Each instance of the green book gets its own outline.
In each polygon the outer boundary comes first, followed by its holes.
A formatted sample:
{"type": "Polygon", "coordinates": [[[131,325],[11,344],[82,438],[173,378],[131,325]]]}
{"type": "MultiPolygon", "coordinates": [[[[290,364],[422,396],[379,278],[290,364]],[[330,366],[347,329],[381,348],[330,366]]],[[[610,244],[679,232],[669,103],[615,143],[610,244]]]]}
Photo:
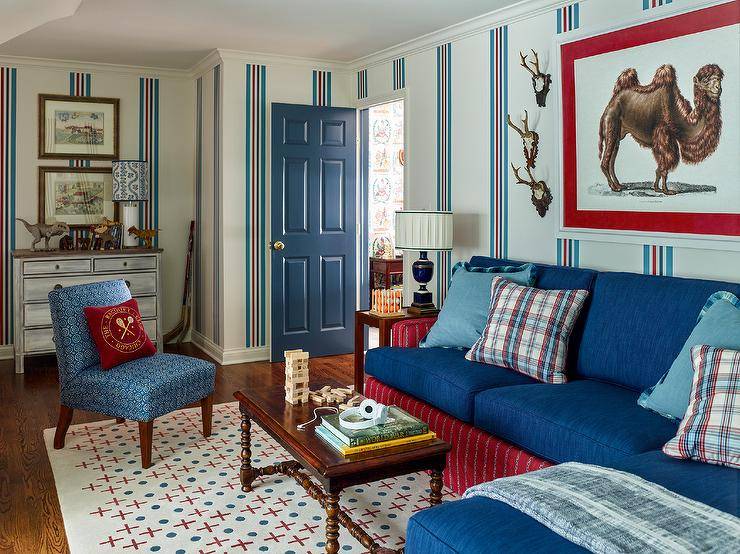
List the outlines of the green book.
{"type": "MultiPolygon", "coordinates": [[[[356,430],[346,429],[340,425],[338,413],[322,417],[322,425],[349,447],[354,447],[428,433],[429,429],[427,424],[395,406],[390,406],[388,412],[388,419],[394,421],[364,429],[356,430]]],[[[363,421],[362,417],[358,415],[349,417],[349,421],[363,421]]]]}

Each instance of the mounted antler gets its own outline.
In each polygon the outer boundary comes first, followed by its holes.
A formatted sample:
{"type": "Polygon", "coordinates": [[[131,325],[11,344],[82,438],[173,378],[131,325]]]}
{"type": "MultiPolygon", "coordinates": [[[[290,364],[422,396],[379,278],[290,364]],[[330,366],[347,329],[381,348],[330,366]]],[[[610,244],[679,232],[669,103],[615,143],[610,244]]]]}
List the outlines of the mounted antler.
{"type": "Polygon", "coordinates": [[[553,199],[550,189],[544,181],[539,181],[533,176],[530,167],[525,168],[529,179],[523,179],[519,173],[520,167],[515,167],[512,162],[511,167],[517,180],[517,184],[523,184],[529,186],[531,190],[531,202],[535,207],[540,217],[544,217],[553,199]]]}
{"type": "Polygon", "coordinates": [[[512,121],[510,115],[507,115],[507,121],[509,126],[516,130],[522,139],[523,147],[527,168],[534,168],[538,152],[539,134],[535,131],[529,129],[528,114],[526,110],[524,112],[525,115],[522,121],[524,128],[517,127],[512,121]]]}
{"type": "Polygon", "coordinates": [[[538,106],[545,107],[546,103],[546,98],[549,92],[552,80],[550,74],[546,74],[540,71],[538,54],[532,49],[531,51],[534,57],[533,62],[528,62],[527,57],[520,50],[520,65],[526,69],[532,76],[532,83],[538,106]]]}

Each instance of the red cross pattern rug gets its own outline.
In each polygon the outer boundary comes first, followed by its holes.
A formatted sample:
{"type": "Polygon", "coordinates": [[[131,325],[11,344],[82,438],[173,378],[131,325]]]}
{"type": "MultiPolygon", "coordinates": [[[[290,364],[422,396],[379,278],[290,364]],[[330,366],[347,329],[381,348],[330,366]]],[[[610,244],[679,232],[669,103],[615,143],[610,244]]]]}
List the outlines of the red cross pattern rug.
{"type": "MultiPolygon", "coordinates": [[[[253,493],[241,493],[239,478],[239,412],[237,402],[214,406],[212,435],[207,439],[202,436],[200,409],[186,409],[158,419],[154,423],[153,466],[146,470],[141,469],[137,422],[118,424],[113,420],[70,426],[64,449],[55,451],[52,446],[54,429],[44,430],[45,443],[53,471],[67,538],[72,553],[217,553],[229,552],[324,553],[324,510],[290,478],[278,475],[257,479],[253,493]]],[[[390,548],[402,548],[407,521],[414,512],[428,507],[429,481],[427,474],[410,474],[349,489],[341,494],[341,506],[381,545],[390,548]]],[[[288,453],[258,426],[252,423],[253,463],[263,465],[290,459],[288,453]]],[[[340,552],[364,552],[363,547],[340,527],[340,552]]],[[[456,497],[446,487],[443,492],[445,501],[456,497]]]]}

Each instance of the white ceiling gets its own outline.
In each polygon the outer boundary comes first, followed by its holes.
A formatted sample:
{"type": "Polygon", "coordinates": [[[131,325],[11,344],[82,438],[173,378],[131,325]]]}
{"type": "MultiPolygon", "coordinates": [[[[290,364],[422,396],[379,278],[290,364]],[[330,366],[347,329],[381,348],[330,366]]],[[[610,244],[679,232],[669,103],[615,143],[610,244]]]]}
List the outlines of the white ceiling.
{"type": "MultiPolygon", "coordinates": [[[[43,24],[0,45],[0,55],[8,55],[181,69],[190,68],[215,48],[341,61],[350,61],[517,2],[513,0],[99,0],[83,0],[76,14],[43,24]]],[[[37,0],[0,0],[2,13],[12,9],[9,5],[37,0]]]]}

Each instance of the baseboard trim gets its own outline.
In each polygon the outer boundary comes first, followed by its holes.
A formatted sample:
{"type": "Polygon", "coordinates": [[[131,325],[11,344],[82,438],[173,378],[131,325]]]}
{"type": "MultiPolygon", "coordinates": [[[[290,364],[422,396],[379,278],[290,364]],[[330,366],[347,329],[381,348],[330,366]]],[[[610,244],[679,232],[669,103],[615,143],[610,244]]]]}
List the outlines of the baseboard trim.
{"type": "Polygon", "coordinates": [[[269,360],[270,350],[268,346],[248,348],[231,348],[225,349],[200,333],[192,329],[191,339],[193,344],[212,358],[221,365],[229,365],[241,363],[269,360]]]}
{"type": "MultiPolygon", "coordinates": [[[[14,358],[14,346],[11,344],[7,345],[0,345],[0,360],[6,360],[14,358]]],[[[269,357],[269,352],[268,355],[269,357]]]]}

